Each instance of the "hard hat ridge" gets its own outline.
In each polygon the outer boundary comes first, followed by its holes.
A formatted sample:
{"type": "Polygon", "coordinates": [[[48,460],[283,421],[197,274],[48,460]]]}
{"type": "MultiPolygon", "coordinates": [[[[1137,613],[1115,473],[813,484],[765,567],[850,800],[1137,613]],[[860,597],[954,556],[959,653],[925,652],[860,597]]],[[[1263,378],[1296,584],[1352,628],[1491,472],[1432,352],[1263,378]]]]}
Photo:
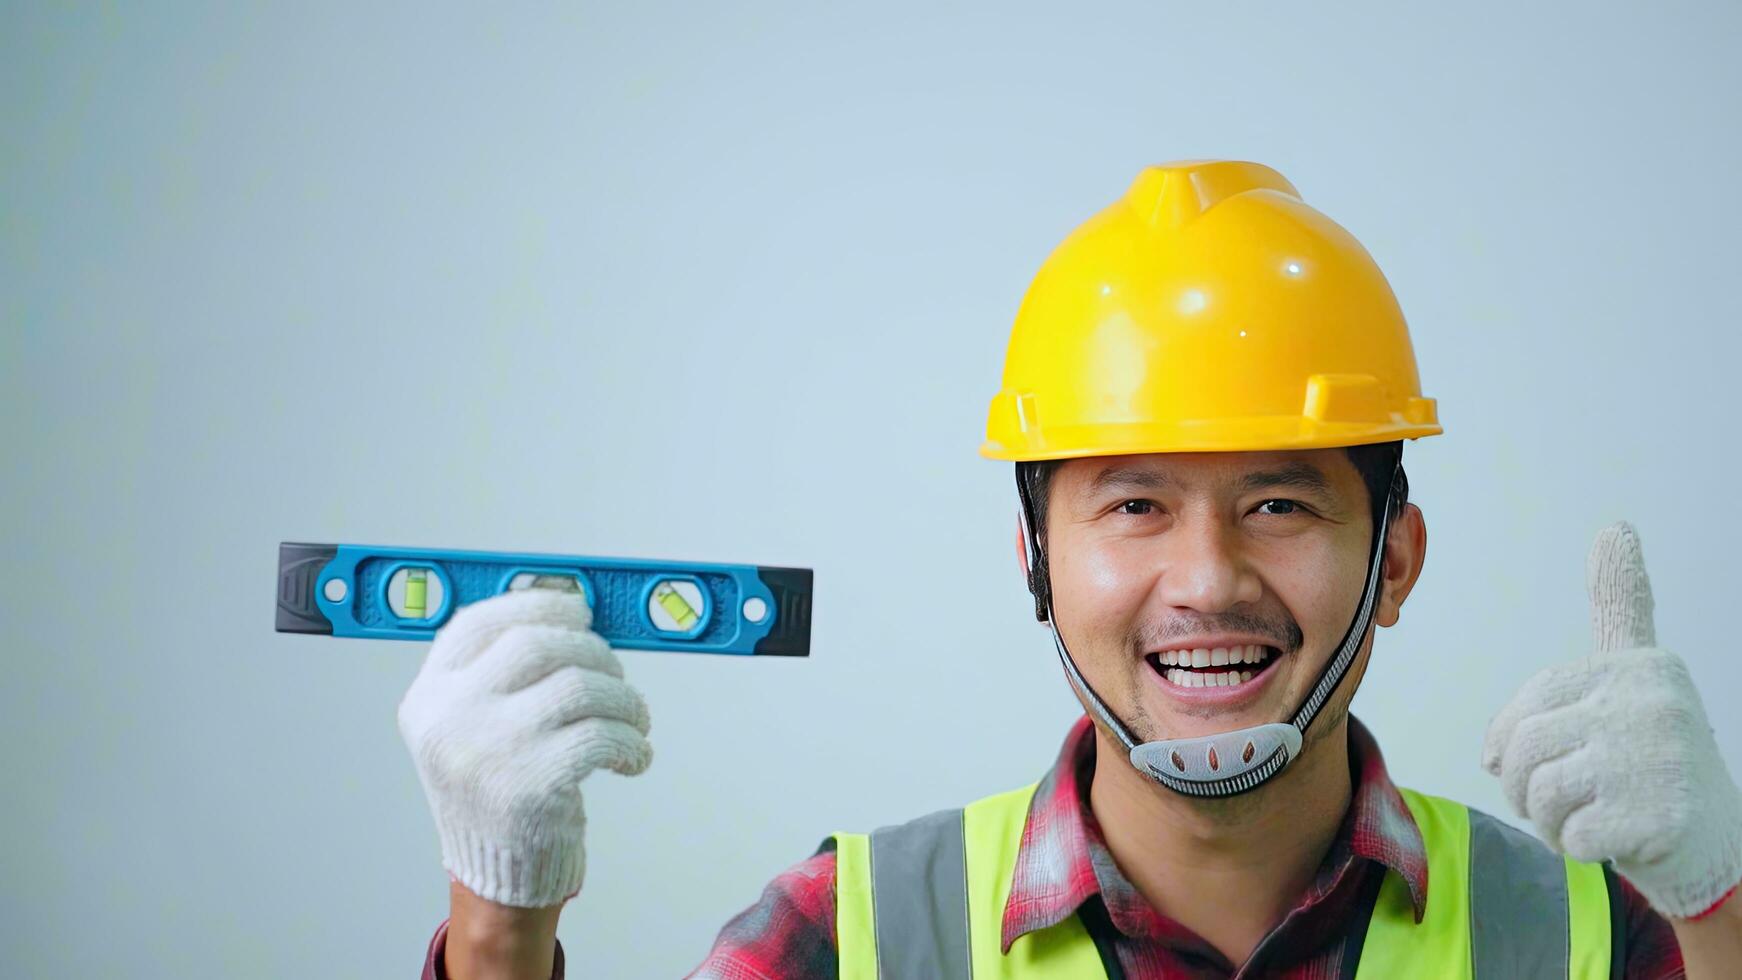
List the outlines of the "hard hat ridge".
{"type": "Polygon", "coordinates": [[[1141,171],[1122,199],[1149,228],[1177,230],[1229,197],[1256,190],[1268,190],[1285,194],[1298,200],[1300,195],[1291,183],[1274,169],[1257,163],[1233,161],[1188,161],[1146,168],[1141,171]]]}

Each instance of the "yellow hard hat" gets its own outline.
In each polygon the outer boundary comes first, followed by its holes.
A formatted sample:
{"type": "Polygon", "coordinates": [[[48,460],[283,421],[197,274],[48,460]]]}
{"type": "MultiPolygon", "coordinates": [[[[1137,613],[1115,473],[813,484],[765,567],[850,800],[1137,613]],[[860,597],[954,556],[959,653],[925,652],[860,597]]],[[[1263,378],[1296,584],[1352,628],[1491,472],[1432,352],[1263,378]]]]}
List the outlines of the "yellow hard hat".
{"type": "Polygon", "coordinates": [[[1347,231],[1305,203],[1281,173],[1260,164],[1234,161],[1183,161],[1146,168],[1120,199],[1077,229],[1048,257],[1023,300],[1010,337],[1001,389],[991,404],[982,455],[1016,462],[1131,453],[1301,449],[1352,446],[1440,434],[1434,399],[1422,397],[1408,328],[1387,281],[1367,251],[1347,231]]]}

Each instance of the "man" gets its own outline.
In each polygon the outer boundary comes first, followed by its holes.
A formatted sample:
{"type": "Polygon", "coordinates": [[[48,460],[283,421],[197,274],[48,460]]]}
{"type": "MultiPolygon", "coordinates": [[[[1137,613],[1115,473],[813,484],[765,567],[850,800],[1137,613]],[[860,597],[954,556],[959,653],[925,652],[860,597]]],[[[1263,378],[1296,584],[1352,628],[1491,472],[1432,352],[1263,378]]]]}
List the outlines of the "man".
{"type": "MultiPolygon", "coordinates": [[[[1146,169],[1122,199],[1081,227],[1049,257],[1022,304],[982,452],[1016,463],[1024,572],[1085,715],[1040,783],[869,835],[836,834],[725,927],[697,977],[1668,977],[1742,977],[1742,793],[1728,774],[1685,666],[1653,643],[1650,592],[1636,536],[1624,523],[1601,534],[1588,564],[1597,652],[1534,677],[1490,725],[1483,761],[1548,845],[1458,804],[1392,785],[1372,735],[1346,712],[1372,650],[1373,624],[1393,626],[1425,562],[1426,523],[1407,495],[1401,441],[1440,433],[1434,401],[1421,396],[1409,333],[1383,276],[1361,246],[1269,167],[1199,160],[1146,169]]],[[[556,917],[583,877],[579,779],[600,764],[631,774],[648,765],[647,711],[573,595],[516,595],[463,608],[441,632],[399,715],[437,819],[452,884],[452,915],[432,943],[425,977],[538,977],[562,974],[556,917]]]]}

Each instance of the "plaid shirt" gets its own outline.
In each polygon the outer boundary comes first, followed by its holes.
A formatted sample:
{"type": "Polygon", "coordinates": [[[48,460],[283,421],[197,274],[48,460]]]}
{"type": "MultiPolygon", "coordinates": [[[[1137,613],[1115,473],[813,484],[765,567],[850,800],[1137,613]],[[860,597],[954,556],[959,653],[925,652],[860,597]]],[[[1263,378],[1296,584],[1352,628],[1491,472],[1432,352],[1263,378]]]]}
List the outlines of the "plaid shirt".
{"type": "MultiPolygon", "coordinates": [[[[1200,980],[1265,976],[1298,980],[1332,980],[1352,973],[1372,899],[1387,868],[1407,884],[1420,919],[1428,884],[1424,846],[1418,828],[1387,773],[1375,739],[1357,719],[1349,720],[1351,769],[1355,777],[1350,808],[1309,889],[1245,963],[1235,964],[1189,928],[1155,911],[1117,867],[1087,801],[1095,757],[1094,730],[1085,716],[1072,727],[1058,760],[1036,791],[1025,827],[1001,930],[1004,949],[1023,934],[1057,924],[1090,903],[1111,921],[1112,946],[1127,980],[1200,980]]],[[[691,980],[756,980],[835,977],[839,971],[835,935],[835,855],[824,851],[789,868],[768,885],[758,902],[728,922],[691,980]]],[[[1625,880],[1616,876],[1626,937],[1624,978],[1658,980],[1684,976],[1679,947],[1671,928],[1625,880]]],[[[423,980],[446,980],[440,966],[446,923],[431,943],[423,980]]],[[[553,980],[563,980],[561,943],[553,980]]]]}

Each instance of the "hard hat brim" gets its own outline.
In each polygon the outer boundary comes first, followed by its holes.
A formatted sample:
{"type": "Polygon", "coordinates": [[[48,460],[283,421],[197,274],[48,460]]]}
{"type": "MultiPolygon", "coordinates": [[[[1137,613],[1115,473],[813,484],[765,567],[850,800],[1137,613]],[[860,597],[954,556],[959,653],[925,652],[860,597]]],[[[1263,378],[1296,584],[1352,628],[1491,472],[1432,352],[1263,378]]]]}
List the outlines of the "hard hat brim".
{"type": "Polygon", "coordinates": [[[1347,447],[1440,435],[1444,429],[1436,422],[1417,423],[1401,422],[1389,425],[1330,423],[1296,417],[1270,419],[1224,420],[1202,423],[1140,423],[1069,426],[1030,432],[1028,445],[1012,445],[987,439],[982,445],[979,454],[990,459],[1019,462],[1152,453],[1245,452],[1300,450],[1347,447]]]}

